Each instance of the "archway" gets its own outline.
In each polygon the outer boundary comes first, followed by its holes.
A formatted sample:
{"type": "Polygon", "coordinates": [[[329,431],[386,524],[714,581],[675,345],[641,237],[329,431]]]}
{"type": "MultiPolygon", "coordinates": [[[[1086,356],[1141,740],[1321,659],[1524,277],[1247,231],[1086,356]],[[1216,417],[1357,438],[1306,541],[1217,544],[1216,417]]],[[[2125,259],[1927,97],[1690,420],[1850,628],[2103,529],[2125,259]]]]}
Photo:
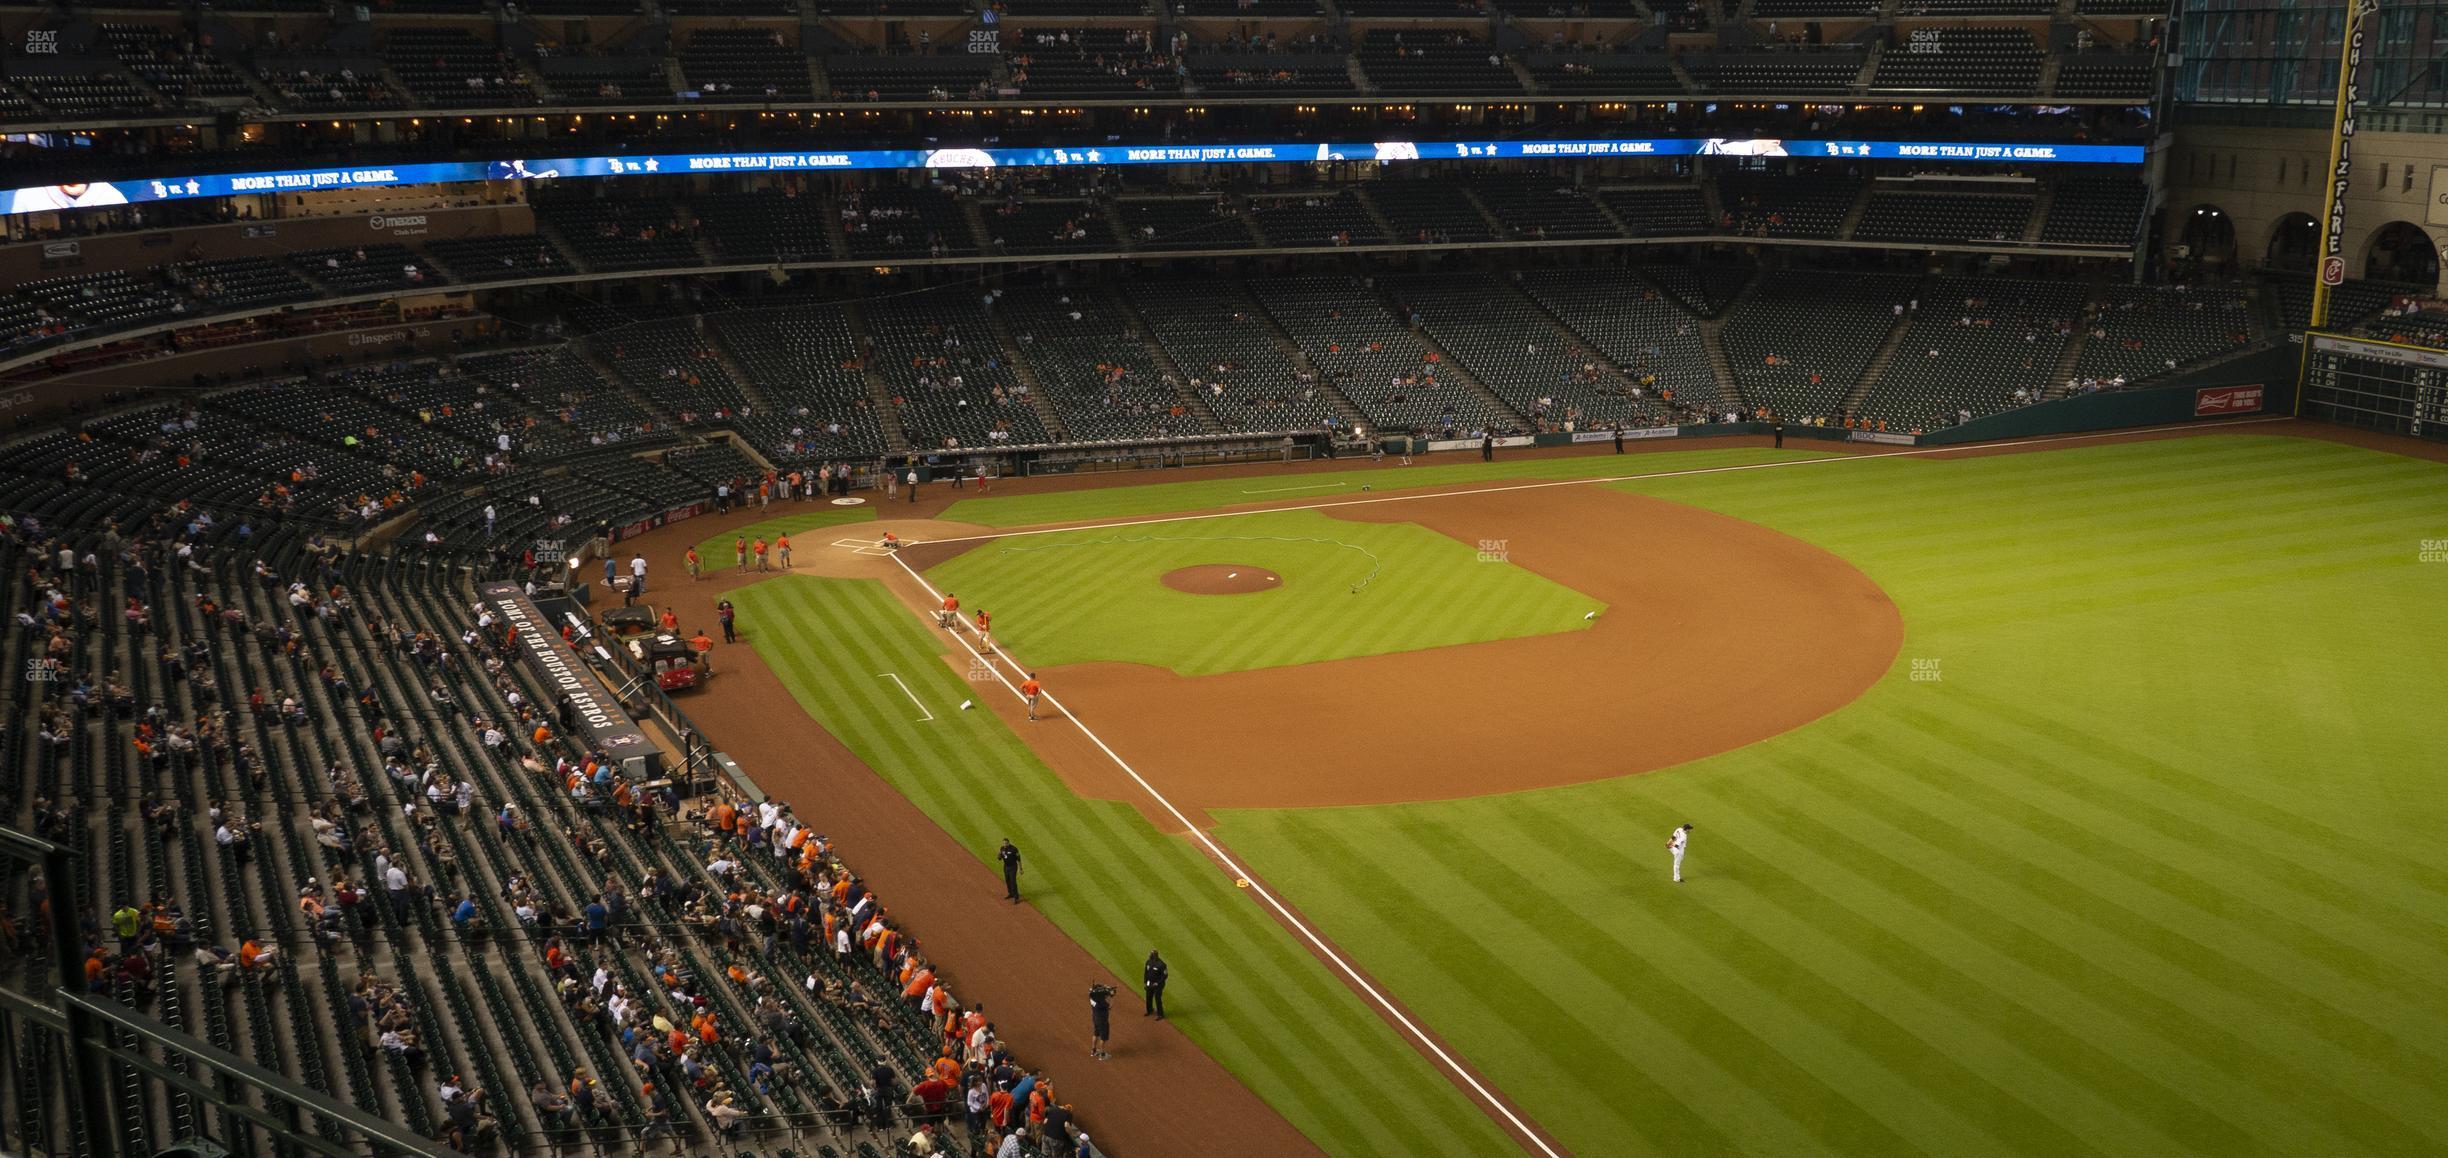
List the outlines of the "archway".
{"type": "Polygon", "coordinates": [[[2265,265],[2273,271],[2308,274],[2313,270],[2320,243],[2320,231],[2317,219],[2309,213],[2295,212],[2282,215],[2273,228],[2265,251],[2265,265]]]}
{"type": "Polygon", "coordinates": [[[2428,234],[2420,227],[2410,222],[2399,220],[2387,223],[2374,233],[2367,252],[2363,277],[2370,279],[2432,287],[2438,284],[2440,276],[2440,254],[2428,234]]]}
{"type": "Polygon", "coordinates": [[[2178,226],[2178,264],[2209,272],[2221,271],[2233,267],[2236,254],[2236,241],[2233,219],[2220,207],[2205,204],[2196,206],[2186,212],[2178,226]]]}

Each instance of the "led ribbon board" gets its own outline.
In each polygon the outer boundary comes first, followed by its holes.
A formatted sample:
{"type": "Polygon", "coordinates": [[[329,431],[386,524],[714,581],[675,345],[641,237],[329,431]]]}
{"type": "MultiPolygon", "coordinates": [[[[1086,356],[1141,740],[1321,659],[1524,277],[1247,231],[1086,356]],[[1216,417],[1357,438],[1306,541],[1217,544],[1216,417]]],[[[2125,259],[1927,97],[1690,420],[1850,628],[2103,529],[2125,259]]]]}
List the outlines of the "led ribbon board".
{"type": "Polygon", "coordinates": [[[1108,146],[1073,148],[974,148],[640,155],[501,160],[212,174],[30,187],[6,191],[6,212],[13,214],[156,201],[319,190],[475,182],[711,173],[1001,168],[1366,161],[1397,163],[1429,160],[1701,155],[1939,161],[1978,164],[2140,164],[2145,150],[2137,145],[1796,140],[1790,139],[1669,138],[1655,139],[1108,146]]]}

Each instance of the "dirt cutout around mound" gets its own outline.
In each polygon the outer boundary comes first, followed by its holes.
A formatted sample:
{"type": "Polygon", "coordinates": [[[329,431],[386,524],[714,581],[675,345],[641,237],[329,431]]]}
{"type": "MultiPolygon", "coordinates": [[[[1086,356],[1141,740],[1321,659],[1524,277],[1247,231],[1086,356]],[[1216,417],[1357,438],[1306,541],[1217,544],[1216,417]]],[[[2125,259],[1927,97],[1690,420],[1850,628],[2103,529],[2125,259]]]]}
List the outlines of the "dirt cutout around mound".
{"type": "Polygon", "coordinates": [[[1161,576],[1162,583],[1170,589],[1194,595],[1238,595],[1281,589],[1282,578],[1272,571],[1252,566],[1232,564],[1206,564],[1177,569],[1161,576]]]}
{"type": "MultiPolygon", "coordinates": [[[[1362,805],[1445,799],[1586,782],[1663,768],[1747,745],[1808,723],[1852,701],[1887,672],[1902,645],[1902,617],[1878,586],[1840,557],[1782,532],[1692,507],[1598,487],[1574,487],[1329,510],[1333,517],[1366,522],[1415,522],[1462,542],[1503,541],[1509,565],[1524,567],[1608,604],[1590,630],[1190,678],[1140,664],[1091,663],[1044,670],[1044,682],[1154,786],[1204,826],[1204,809],[1362,805]]],[[[1023,733],[1078,792],[1136,804],[1159,828],[1180,829],[1094,745],[1074,742],[1069,729],[1023,733]]]]}

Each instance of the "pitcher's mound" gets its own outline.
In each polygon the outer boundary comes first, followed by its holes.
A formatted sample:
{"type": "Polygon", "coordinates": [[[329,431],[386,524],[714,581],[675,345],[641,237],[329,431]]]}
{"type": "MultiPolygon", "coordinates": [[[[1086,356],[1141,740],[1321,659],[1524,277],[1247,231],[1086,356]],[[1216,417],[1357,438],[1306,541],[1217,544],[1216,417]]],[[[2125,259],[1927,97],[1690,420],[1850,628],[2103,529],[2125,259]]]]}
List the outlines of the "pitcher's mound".
{"type": "Polygon", "coordinates": [[[1251,593],[1278,588],[1282,582],[1278,575],[1262,568],[1238,565],[1200,565],[1175,570],[1162,575],[1161,580],[1167,587],[1190,594],[1207,595],[1230,595],[1251,593]]]}

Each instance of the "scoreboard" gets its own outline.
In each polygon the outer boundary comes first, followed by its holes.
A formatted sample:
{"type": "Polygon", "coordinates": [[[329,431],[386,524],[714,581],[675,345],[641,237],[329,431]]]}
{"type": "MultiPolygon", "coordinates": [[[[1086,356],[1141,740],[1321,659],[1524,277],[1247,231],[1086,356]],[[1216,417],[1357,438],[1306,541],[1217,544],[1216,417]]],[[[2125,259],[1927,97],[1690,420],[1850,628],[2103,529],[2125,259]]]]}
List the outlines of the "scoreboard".
{"type": "Polygon", "coordinates": [[[2303,416],[2345,425],[2448,442],[2448,351],[2316,333],[2307,333],[2300,395],[2303,416]]]}

